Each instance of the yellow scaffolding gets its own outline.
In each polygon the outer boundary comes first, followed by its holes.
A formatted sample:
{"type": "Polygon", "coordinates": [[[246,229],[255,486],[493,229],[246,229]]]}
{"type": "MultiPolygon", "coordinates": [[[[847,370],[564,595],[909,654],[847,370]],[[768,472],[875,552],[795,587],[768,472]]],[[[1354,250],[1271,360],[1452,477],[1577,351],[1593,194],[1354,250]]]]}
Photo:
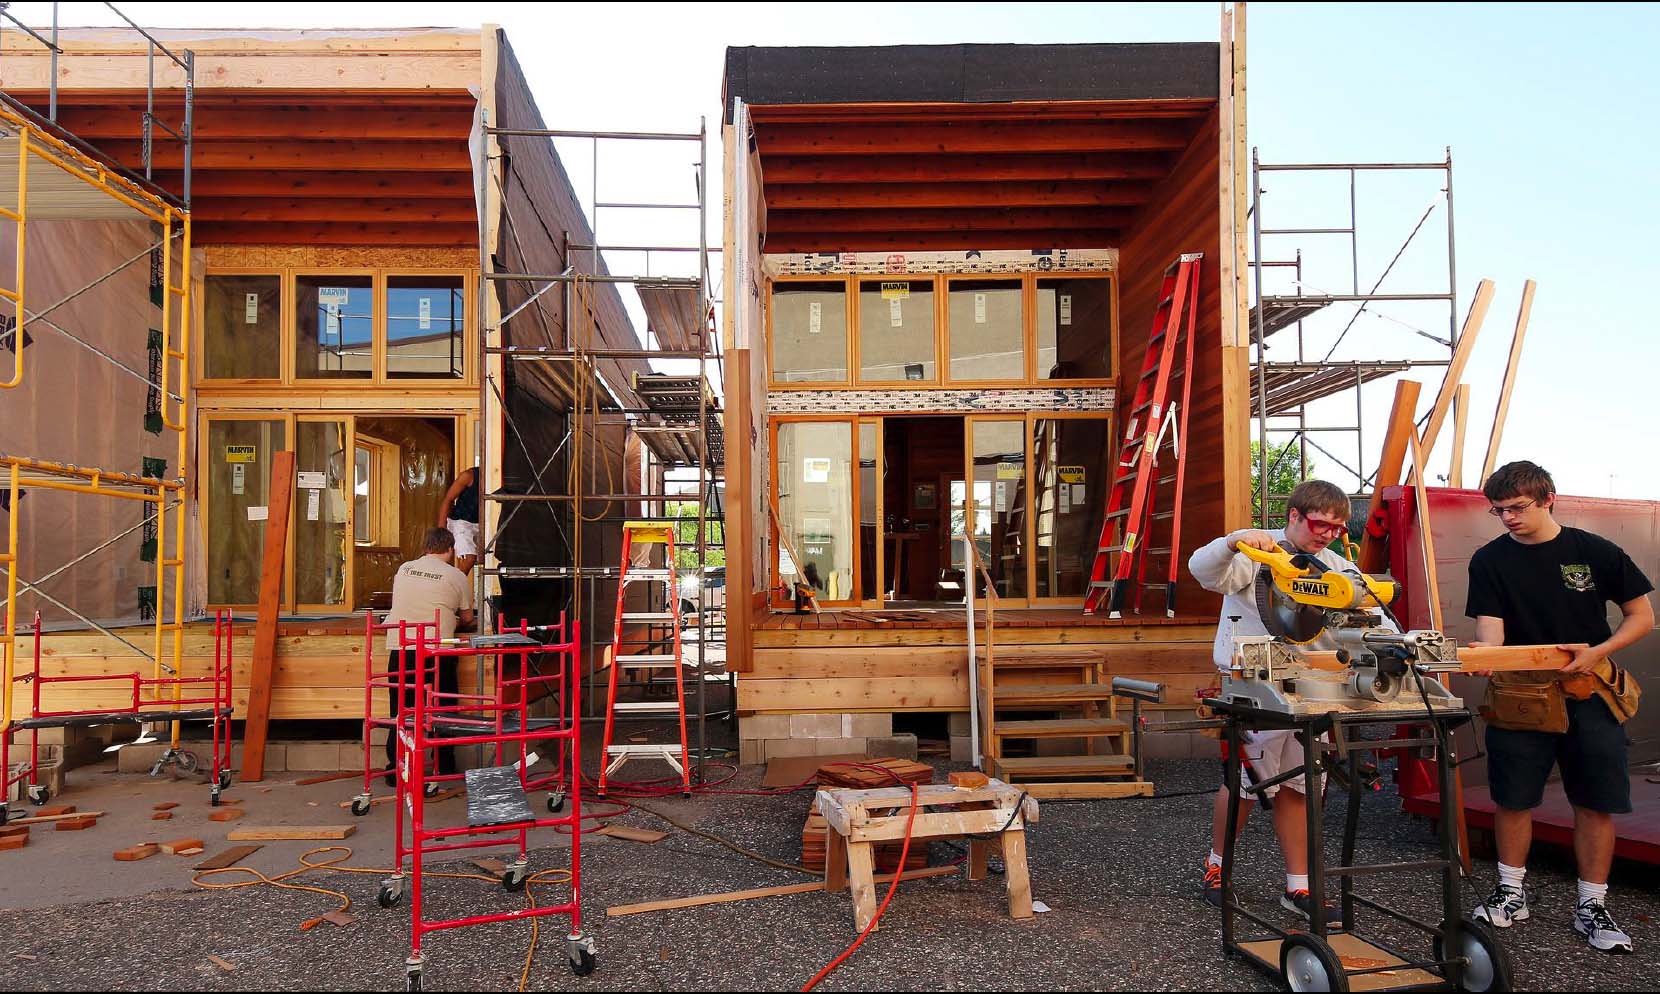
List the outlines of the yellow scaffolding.
{"type": "MultiPolygon", "coordinates": [[[[18,388],[26,381],[25,329],[32,315],[27,306],[27,223],[31,220],[147,220],[161,227],[161,356],[159,382],[150,383],[159,391],[163,428],[176,434],[178,479],[169,480],[83,467],[26,456],[0,453],[0,467],[9,499],[6,547],[0,558],[6,574],[4,629],[0,634],[3,665],[0,699],[0,736],[7,733],[13,724],[20,555],[19,499],[22,486],[146,502],[152,506],[156,528],[156,598],[152,661],[154,678],[181,675],[184,642],[185,474],[190,453],[188,396],[192,309],[190,213],[65,142],[50,131],[0,103],[0,188],[15,182],[16,208],[0,207],[0,216],[16,224],[15,288],[0,288],[0,296],[14,303],[17,321],[3,337],[11,337],[14,359],[9,379],[0,382],[0,389],[18,388]],[[181,240],[178,260],[174,256],[174,238],[181,240]],[[166,608],[171,589],[171,621],[166,608]]],[[[179,724],[172,723],[172,746],[179,746],[179,724]]],[[[174,684],[174,698],[178,699],[183,686],[174,684]]]]}

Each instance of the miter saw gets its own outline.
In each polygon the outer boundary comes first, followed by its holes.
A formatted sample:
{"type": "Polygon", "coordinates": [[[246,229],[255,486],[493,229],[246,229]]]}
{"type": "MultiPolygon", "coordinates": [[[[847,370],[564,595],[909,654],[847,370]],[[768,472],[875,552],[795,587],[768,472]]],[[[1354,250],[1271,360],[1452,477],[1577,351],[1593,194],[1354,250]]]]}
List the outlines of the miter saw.
{"type": "Polygon", "coordinates": [[[1456,643],[1438,631],[1400,631],[1384,622],[1394,620],[1388,606],[1398,591],[1392,579],[1332,569],[1314,556],[1286,547],[1270,552],[1239,543],[1238,550],[1260,565],[1253,584],[1256,606],[1268,635],[1235,637],[1232,667],[1224,676],[1220,698],[1228,703],[1291,714],[1357,709],[1376,710],[1394,705],[1405,711],[1463,707],[1463,702],[1426,673],[1459,670],[1456,643]]]}

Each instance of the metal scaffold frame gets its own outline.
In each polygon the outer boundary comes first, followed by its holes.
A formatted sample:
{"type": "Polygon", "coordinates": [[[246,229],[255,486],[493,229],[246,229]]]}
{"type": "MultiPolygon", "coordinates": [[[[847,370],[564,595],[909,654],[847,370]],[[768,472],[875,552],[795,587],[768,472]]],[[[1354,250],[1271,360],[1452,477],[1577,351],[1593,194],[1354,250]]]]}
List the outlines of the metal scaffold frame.
{"type": "Polygon", "coordinates": [[[1355,496],[1368,494],[1377,471],[1366,464],[1377,456],[1367,450],[1363,398],[1365,384],[1422,367],[1448,367],[1456,353],[1460,334],[1456,274],[1456,246],[1453,213],[1452,156],[1450,147],[1443,162],[1367,163],[1264,163],[1253,148],[1251,200],[1253,303],[1249,320],[1254,349],[1251,387],[1257,456],[1256,519],[1261,526],[1283,519],[1286,494],[1268,492],[1280,461],[1268,463],[1273,438],[1291,436],[1300,466],[1299,479],[1307,478],[1311,446],[1358,480],[1355,496]],[[1369,289],[1361,285],[1358,175],[1389,171],[1441,173],[1445,183],[1369,289]],[[1348,225],[1323,227],[1271,227],[1264,224],[1264,173],[1292,177],[1336,172],[1348,174],[1348,225]],[[1446,290],[1384,293],[1379,290],[1436,209],[1444,206],[1446,218],[1446,290]],[[1364,358],[1333,362],[1332,356],[1367,310],[1447,349],[1447,359],[1411,358],[1374,349],[1364,358]],[[1264,237],[1346,238],[1351,280],[1346,294],[1308,286],[1304,281],[1305,256],[1300,245],[1291,258],[1265,258],[1264,237]],[[1355,305],[1355,311],[1323,355],[1310,353],[1303,323],[1307,318],[1332,305],[1355,305]],[[1445,302],[1449,329],[1445,339],[1379,312],[1394,303],[1445,302]],[[1310,415],[1309,404],[1351,392],[1355,403],[1354,423],[1321,423],[1310,415]],[[1267,338],[1288,328],[1295,328],[1295,360],[1269,361],[1267,338]],[[1265,270],[1291,269],[1295,294],[1277,295],[1264,291],[1265,270]],[[1356,461],[1351,465],[1316,437],[1352,435],[1356,461]]]}
{"type": "MultiPolygon", "coordinates": [[[[149,386],[158,402],[161,428],[176,435],[178,475],[172,479],[119,472],[17,453],[0,453],[0,486],[6,496],[7,536],[0,562],[5,574],[4,629],[0,633],[4,677],[0,685],[0,737],[13,735],[18,683],[36,681],[38,673],[17,674],[17,605],[20,589],[32,593],[150,662],[152,675],[101,676],[170,691],[177,712],[189,679],[183,676],[187,467],[191,453],[189,391],[192,330],[191,224],[188,203],[194,84],[194,54],[176,55],[110,4],[105,4],[148,41],[150,62],[144,116],[144,178],[140,178],[57,124],[58,4],[54,4],[49,38],[22,24],[6,10],[0,16],[50,49],[52,70],[45,117],[8,94],[0,93],[0,182],[15,181],[15,201],[0,207],[0,217],[15,224],[15,284],[0,291],[16,312],[10,327],[0,327],[0,348],[13,351],[10,372],[0,371],[0,398],[28,381],[27,332],[43,326],[149,386]],[[151,650],[146,650],[41,589],[44,584],[108,548],[127,535],[146,527],[154,527],[156,600],[151,650]],[[148,221],[160,231],[152,245],[38,311],[29,304],[27,227],[30,220],[148,221]],[[141,521],[33,581],[22,579],[21,499],[25,488],[98,496],[141,503],[146,511],[141,521]],[[149,372],[136,368],[48,316],[144,259],[153,260],[160,286],[159,363],[149,372]],[[184,144],[184,194],[177,198],[149,183],[153,128],[159,127],[184,144]],[[182,72],[185,103],[182,130],[173,129],[155,117],[155,56],[158,51],[182,72]]],[[[45,717],[30,713],[32,723],[90,724],[99,711],[55,712],[45,717]]],[[[172,720],[170,758],[179,756],[179,722],[172,720]]],[[[25,774],[33,785],[38,757],[25,774]]],[[[5,787],[19,779],[7,768],[5,787]]],[[[152,706],[146,716],[162,713],[152,706]]]]}
{"type": "MultiPolygon", "coordinates": [[[[478,477],[487,481],[489,460],[503,460],[510,445],[524,458],[534,476],[528,493],[483,492],[478,586],[482,625],[490,625],[489,585],[493,579],[558,579],[571,581],[571,596],[559,607],[584,623],[586,659],[600,659],[599,635],[610,626],[587,623],[586,608],[605,602],[598,585],[619,580],[617,566],[586,565],[582,525],[604,521],[621,529],[624,521],[693,521],[672,515],[670,504],[697,501],[695,556],[700,567],[708,562],[710,524],[717,522],[723,444],[711,368],[719,375],[720,341],[714,324],[708,240],[708,140],[704,121],[695,133],[612,132],[484,127],[475,152],[478,203],[489,204],[490,163],[499,158],[510,171],[511,159],[498,152],[496,138],[584,139],[592,145],[591,241],[573,241],[571,231],[560,232],[561,273],[504,272],[491,252],[489,219],[480,211],[480,267],[485,288],[518,282],[532,286],[528,298],[496,318],[491,314],[492,293],[479,294],[480,411],[500,406],[500,425],[482,417],[478,477]],[[621,142],[696,143],[695,202],[667,203],[600,199],[600,145],[621,142]],[[632,286],[643,298],[654,291],[693,296],[696,316],[677,341],[665,342],[650,320],[639,348],[611,348],[598,339],[593,295],[605,284],[632,286]],[[545,460],[534,457],[508,407],[505,392],[506,365],[516,362],[555,364],[569,375],[560,375],[568,419],[559,441],[545,460]],[[503,531],[524,506],[535,502],[554,508],[555,527],[570,549],[570,563],[502,566],[494,553],[503,531]],[[681,211],[696,218],[697,245],[604,244],[599,234],[606,211],[681,211]],[[600,430],[619,426],[638,437],[645,452],[645,478],[665,480],[660,492],[629,493],[624,486],[597,487],[600,430]],[[543,310],[542,297],[556,289],[562,294],[563,342],[556,342],[545,312],[538,315],[547,345],[507,342],[505,332],[512,321],[543,310]],[[695,361],[695,374],[637,374],[624,390],[607,380],[601,360],[695,361]],[[667,276],[652,272],[654,256],[697,254],[696,276],[667,276]],[[665,470],[676,467],[697,469],[697,497],[669,492],[665,470]],[[618,274],[607,271],[606,254],[644,257],[643,272],[618,274]],[[547,480],[562,459],[567,470],[564,490],[547,480]],[[638,501],[639,513],[626,513],[638,501]]],[[[697,724],[694,781],[699,780],[708,755],[706,682],[709,634],[725,627],[712,625],[707,584],[699,583],[696,608],[700,628],[694,662],[680,676],[696,681],[690,697],[697,724]]],[[[589,681],[584,721],[605,721],[594,681],[589,681]]],[[[502,200],[503,239],[513,238],[514,220],[502,200]]],[[[670,591],[662,609],[678,616],[678,591],[670,591]]]]}

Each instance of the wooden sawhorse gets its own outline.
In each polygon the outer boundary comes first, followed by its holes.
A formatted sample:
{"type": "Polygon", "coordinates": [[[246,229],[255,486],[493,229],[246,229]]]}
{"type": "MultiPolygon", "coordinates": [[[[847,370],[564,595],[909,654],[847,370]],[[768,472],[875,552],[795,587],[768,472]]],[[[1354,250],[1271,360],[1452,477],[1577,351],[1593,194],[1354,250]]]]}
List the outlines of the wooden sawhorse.
{"type": "MultiPolygon", "coordinates": [[[[995,848],[1004,860],[1010,915],[1016,919],[1031,918],[1033,913],[1026,853],[1025,827],[1039,819],[1038,802],[1019,789],[992,778],[984,788],[965,790],[942,784],[919,786],[918,807],[911,833],[912,845],[925,845],[932,840],[969,836],[968,880],[986,879],[988,858],[995,848]]],[[[904,840],[911,797],[909,787],[869,789],[820,789],[814,804],[828,823],[825,890],[840,891],[851,885],[856,929],[862,932],[874,917],[877,904],[874,875],[873,845],[904,840]]]]}

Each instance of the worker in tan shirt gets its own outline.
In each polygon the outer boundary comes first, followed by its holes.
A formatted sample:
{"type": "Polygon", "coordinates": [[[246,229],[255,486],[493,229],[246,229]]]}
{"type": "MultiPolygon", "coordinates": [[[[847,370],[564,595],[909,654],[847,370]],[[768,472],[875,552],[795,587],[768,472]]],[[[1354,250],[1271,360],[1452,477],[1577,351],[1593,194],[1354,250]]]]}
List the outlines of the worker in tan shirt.
{"type": "MultiPolygon", "coordinates": [[[[408,623],[406,640],[398,628],[387,631],[388,675],[395,682],[400,668],[410,673],[405,683],[412,683],[416,664],[415,642],[420,633],[415,626],[427,625],[427,638],[452,639],[459,625],[470,626],[474,623],[473,590],[466,576],[455,567],[455,538],[449,530],[435,527],[428,530],[423,541],[423,557],[400,565],[393,582],[392,601],[386,624],[408,623]]],[[[444,658],[439,661],[438,690],[441,695],[456,695],[460,689],[455,658],[444,658]]],[[[402,708],[415,706],[412,692],[400,703],[397,685],[389,689],[391,716],[397,716],[402,708]]],[[[439,774],[456,773],[454,748],[439,749],[439,774]]],[[[388,735],[386,746],[388,764],[386,778],[391,785],[396,764],[395,737],[388,735]]],[[[439,706],[454,706],[454,696],[439,700],[439,706]]]]}

